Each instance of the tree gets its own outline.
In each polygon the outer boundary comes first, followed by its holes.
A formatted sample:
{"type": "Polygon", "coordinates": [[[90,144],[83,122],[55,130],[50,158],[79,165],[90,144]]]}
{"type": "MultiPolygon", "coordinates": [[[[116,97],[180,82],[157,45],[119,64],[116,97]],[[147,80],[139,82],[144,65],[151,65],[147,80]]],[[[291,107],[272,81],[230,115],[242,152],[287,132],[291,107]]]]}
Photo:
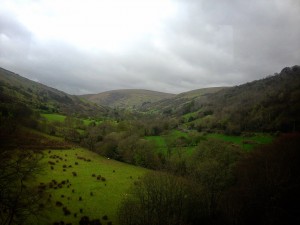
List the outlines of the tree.
{"type": "Polygon", "coordinates": [[[195,198],[192,187],[185,179],[164,173],[154,172],[156,173],[150,173],[140,180],[129,195],[122,203],[119,209],[119,216],[120,224],[127,225],[175,225],[192,224],[191,218],[193,218],[193,215],[198,215],[197,210],[197,206],[191,204],[198,198],[195,198]]]}
{"type": "Polygon", "coordinates": [[[160,159],[155,151],[155,145],[151,142],[147,140],[139,138],[137,135],[132,135],[128,137],[124,137],[119,143],[118,146],[118,150],[120,157],[120,159],[128,163],[131,163],[136,165],[145,167],[153,169],[159,169],[161,164],[160,159]]]}
{"type": "Polygon", "coordinates": [[[300,220],[300,209],[299,205],[300,199],[300,153],[299,149],[300,139],[300,134],[287,134],[282,136],[271,145],[261,147],[248,155],[238,163],[234,171],[237,180],[234,186],[231,187],[226,194],[226,201],[224,201],[224,211],[230,224],[299,224],[300,220]]]}
{"type": "Polygon", "coordinates": [[[28,181],[33,178],[40,168],[39,163],[42,155],[35,152],[22,150],[24,151],[11,150],[7,151],[1,150],[0,153],[0,224],[4,225],[17,224],[23,224],[27,218],[33,215],[37,215],[41,209],[42,192],[38,192],[33,188],[27,186],[28,181]]]}
{"type": "Polygon", "coordinates": [[[119,160],[120,156],[118,150],[118,144],[122,137],[122,135],[121,133],[113,132],[105,136],[100,147],[101,148],[100,150],[102,154],[110,158],[116,159],[119,160]]]}
{"type": "Polygon", "coordinates": [[[155,145],[151,142],[147,140],[143,139],[139,139],[137,143],[137,147],[135,151],[134,152],[134,164],[148,168],[155,169],[159,169],[161,165],[160,159],[159,159],[158,155],[155,150],[155,145]]]}
{"type": "Polygon", "coordinates": [[[203,206],[202,211],[206,213],[207,218],[214,219],[217,215],[220,210],[220,202],[224,193],[232,184],[234,180],[233,172],[233,167],[241,155],[239,149],[228,144],[220,141],[204,141],[200,142],[195,153],[194,154],[192,163],[189,166],[189,173],[192,179],[202,187],[202,191],[201,198],[203,203],[202,206],[203,206]]]}
{"type": "Polygon", "coordinates": [[[100,141],[102,141],[103,137],[102,138],[101,132],[100,132],[98,127],[90,126],[89,126],[86,131],[86,134],[82,141],[82,144],[89,149],[93,151],[95,150],[96,143],[100,141]]]}

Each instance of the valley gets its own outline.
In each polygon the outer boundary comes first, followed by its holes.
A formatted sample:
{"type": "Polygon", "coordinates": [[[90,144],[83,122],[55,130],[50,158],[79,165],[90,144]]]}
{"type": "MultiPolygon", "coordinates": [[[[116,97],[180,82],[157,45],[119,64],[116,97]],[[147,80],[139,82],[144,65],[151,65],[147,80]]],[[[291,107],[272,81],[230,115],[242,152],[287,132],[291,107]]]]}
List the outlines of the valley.
{"type": "Polygon", "coordinates": [[[300,66],[284,69],[278,74],[234,87],[218,87],[195,90],[175,95],[171,94],[144,90],[119,90],[92,95],[80,96],[71,95],[25,78],[4,69],[0,68],[0,142],[0,210],[0,224],[105,224],[109,225],[168,224],[213,224],[250,224],[257,214],[263,223],[275,218],[279,221],[299,221],[299,209],[283,203],[297,200],[296,194],[299,186],[299,154],[296,150],[299,143],[300,119],[300,66]],[[276,205],[278,210],[285,210],[289,212],[289,218],[267,207],[271,204],[276,205]],[[251,204],[257,204],[261,207],[253,208],[251,204]],[[258,196],[262,189],[264,194],[258,196]],[[241,201],[250,202],[245,205],[241,201]]]}

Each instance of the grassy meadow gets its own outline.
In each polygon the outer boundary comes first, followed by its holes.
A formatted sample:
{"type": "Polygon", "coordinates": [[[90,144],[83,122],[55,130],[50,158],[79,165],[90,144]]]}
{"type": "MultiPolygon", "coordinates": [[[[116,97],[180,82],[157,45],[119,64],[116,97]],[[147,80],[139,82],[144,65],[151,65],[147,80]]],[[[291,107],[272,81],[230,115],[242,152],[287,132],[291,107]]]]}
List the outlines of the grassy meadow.
{"type": "Polygon", "coordinates": [[[255,146],[263,144],[268,144],[272,142],[274,138],[269,134],[260,133],[254,134],[248,137],[242,136],[236,136],[220,134],[216,133],[211,133],[213,134],[207,134],[206,137],[208,138],[217,139],[232,143],[237,145],[241,147],[242,149],[247,150],[252,150],[255,146]]]}
{"type": "Polygon", "coordinates": [[[43,217],[34,222],[38,224],[53,224],[56,222],[64,221],[65,224],[69,223],[78,224],[82,216],[87,216],[91,219],[100,219],[103,224],[117,224],[116,212],[120,201],[127,195],[130,188],[139,177],[143,176],[147,171],[146,169],[119,162],[106,158],[100,156],[90,151],[80,148],[66,150],[44,150],[45,156],[43,160],[44,170],[37,178],[37,184],[42,188],[45,186],[47,202],[45,211],[43,217]]]}
{"type": "MultiPolygon", "coordinates": [[[[175,143],[177,139],[182,138],[189,138],[189,132],[184,132],[177,130],[173,130],[167,134],[159,136],[148,136],[144,138],[155,143],[156,148],[157,152],[161,153],[166,156],[168,153],[168,148],[170,148],[169,150],[172,155],[177,154],[191,155],[193,153],[197,146],[192,144],[189,146],[182,146],[180,147],[176,146],[172,146],[172,143],[175,143]],[[168,145],[169,142],[169,147],[168,145]]],[[[215,139],[224,141],[238,146],[245,151],[249,151],[253,149],[257,146],[263,144],[267,144],[271,143],[274,139],[272,135],[264,133],[257,133],[247,137],[243,136],[238,136],[228,135],[216,133],[211,133],[209,134],[202,134],[200,140],[213,140],[215,139]]]]}
{"type": "Polygon", "coordinates": [[[40,114],[50,122],[64,122],[64,121],[66,117],[65,115],[57,114],[40,114]]]}
{"type": "MultiPolygon", "coordinates": [[[[63,123],[65,121],[66,117],[67,116],[59,114],[51,113],[45,113],[40,115],[42,115],[42,117],[46,118],[48,122],[59,122],[63,123]]],[[[101,123],[101,121],[99,121],[92,119],[81,119],[84,125],[87,126],[94,122],[97,125],[101,123]]]]}

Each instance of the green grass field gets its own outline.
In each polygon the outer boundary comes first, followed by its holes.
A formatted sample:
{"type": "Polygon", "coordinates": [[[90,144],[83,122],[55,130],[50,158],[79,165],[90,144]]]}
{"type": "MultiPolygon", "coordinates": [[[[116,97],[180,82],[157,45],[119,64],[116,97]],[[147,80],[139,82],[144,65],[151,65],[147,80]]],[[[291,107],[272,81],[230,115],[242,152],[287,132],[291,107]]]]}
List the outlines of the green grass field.
{"type": "MultiPolygon", "coordinates": [[[[168,153],[168,149],[167,142],[171,143],[175,141],[177,138],[182,137],[187,137],[188,135],[187,133],[177,130],[172,130],[172,131],[165,135],[159,136],[149,136],[145,137],[145,139],[150,140],[154,142],[157,148],[157,151],[165,155],[169,154],[168,153]]],[[[183,152],[181,153],[186,154],[190,155],[194,151],[195,147],[172,147],[171,152],[171,154],[178,154],[178,152],[183,152]]]]}
{"type": "Polygon", "coordinates": [[[246,150],[250,150],[254,148],[256,146],[262,144],[267,144],[272,142],[273,141],[273,137],[269,134],[261,134],[263,133],[256,134],[250,137],[236,136],[232,136],[221,134],[214,133],[210,134],[205,135],[209,138],[217,139],[233,143],[241,147],[246,150]]]}
{"type": "Polygon", "coordinates": [[[64,121],[66,117],[65,115],[55,114],[40,114],[50,122],[64,122],[64,121]]]}
{"type": "Polygon", "coordinates": [[[161,136],[148,136],[144,138],[147,140],[149,140],[154,142],[156,146],[158,152],[160,152],[164,154],[167,154],[167,145],[165,139],[161,136]]]}
{"type": "Polygon", "coordinates": [[[91,119],[84,119],[82,120],[84,124],[84,125],[88,126],[89,125],[94,122],[95,122],[96,125],[98,125],[102,123],[102,121],[95,120],[91,119]]]}
{"type": "MultiPolygon", "coordinates": [[[[203,136],[204,138],[221,140],[235,144],[247,151],[248,151],[261,144],[267,144],[273,142],[273,137],[269,134],[258,133],[253,135],[249,137],[237,136],[232,136],[221,134],[214,133],[203,136]]],[[[175,141],[178,137],[188,137],[187,133],[177,130],[173,130],[166,135],[158,136],[149,136],[144,138],[152,141],[156,144],[157,151],[162,153],[166,156],[168,153],[168,147],[167,143],[171,143],[175,141]]],[[[186,147],[172,147],[171,154],[181,154],[189,156],[193,153],[197,146],[188,146],[186,147]]]]}
{"type": "Polygon", "coordinates": [[[91,219],[101,219],[102,224],[106,224],[109,220],[113,224],[117,224],[116,214],[119,203],[127,194],[133,182],[145,174],[148,170],[102,157],[85,149],[78,148],[71,150],[59,150],[45,151],[45,157],[43,161],[45,169],[38,177],[37,184],[43,183],[48,186],[46,196],[52,195],[47,204],[48,208],[45,212],[44,219],[40,219],[36,224],[52,224],[55,222],[63,221],[66,223],[78,224],[81,216],[87,216],[91,219]],[[61,188],[54,189],[55,186],[52,180],[55,180],[57,183],[66,182],[61,188]],[[66,207],[72,214],[64,216],[63,207],[66,207]],[[61,202],[64,206],[56,206],[57,201],[61,202]],[[108,216],[108,220],[104,221],[101,217],[108,216]],[[96,179],[99,174],[101,176],[100,180],[96,179]],[[77,175],[75,176],[72,174],[74,171],[77,175]],[[54,164],[50,166],[49,161],[54,164]],[[50,184],[54,188],[49,188],[50,184]],[[80,209],[83,210],[81,214],[80,209]],[[101,180],[102,177],[105,181],[101,180]],[[53,171],[51,168],[53,165],[53,171]]]}
{"type": "MultiPolygon", "coordinates": [[[[41,113],[42,117],[46,118],[49,122],[61,122],[61,123],[65,121],[66,116],[65,115],[57,114],[42,114],[41,113]]],[[[102,121],[95,120],[91,119],[82,119],[84,125],[87,126],[94,122],[95,122],[96,125],[99,125],[102,121]]]]}

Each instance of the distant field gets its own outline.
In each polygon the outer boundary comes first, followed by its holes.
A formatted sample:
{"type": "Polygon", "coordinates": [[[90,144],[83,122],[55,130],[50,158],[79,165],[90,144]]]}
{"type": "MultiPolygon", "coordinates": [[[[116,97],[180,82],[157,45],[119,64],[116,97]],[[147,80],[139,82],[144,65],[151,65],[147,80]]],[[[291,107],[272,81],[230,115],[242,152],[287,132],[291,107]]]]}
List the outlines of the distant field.
{"type": "Polygon", "coordinates": [[[82,216],[87,216],[91,219],[101,219],[102,224],[107,224],[108,221],[112,221],[112,224],[117,224],[116,214],[119,203],[127,194],[133,182],[145,174],[148,170],[102,157],[94,153],[87,150],[78,148],[71,150],[59,150],[45,151],[45,157],[43,161],[45,165],[45,169],[43,173],[38,176],[37,184],[43,183],[48,186],[52,184],[53,188],[47,188],[47,196],[52,196],[49,200],[49,211],[45,213],[45,219],[37,222],[37,224],[52,224],[55,222],[63,221],[66,223],[79,224],[79,221],[82,216]],[[61,188],[54,189],[52,179],[59,183],[66,182],[61,188]],[[72,214],[64,216],[63,207],[66,207],[72,214]],[[61,202],[64,206],[56,206],[57,201],[61,202]],[[109,219],[105,221],[101,218],[106,215],[109,219]],[[49,162],[54,163],[52,171],[49,162]],[[76,176],[72,175],[72,171],[76,173],[76,176]],[[98,175],[102,177],[97,180],[98,175]],[[95,177],[91,176],[95,173],[95,177]],[[83,210],[81,214],[80,209],[83,210]],[[74,188],[74,194],[72,191],[74,188]],[[106,181],[101,180],[102,178],[106,181]],[[75,218],[75,213],[77,214],[75,218]]]}
{"type": "MultiPolygon", "coordinates": [[[[144,137],[148,140],[149,140],[153,141],[156,145],[157,149],[157,151],[163,153],[161,154],[167,155],[168,153],[168,149],[167,142],[171,143],[175,141],[177,138],[182,137],[186,137],[188,136],[187,133],[180,131],[176,130],[172,130],[172,131],[165,135],[159,136],[150,136],[144,137]]],[[[179,152],[190,155],[193,151],[194,151],[195,147],[172,147],[171,152],[171,154],[176,154],[179,152]]]]}
{"type": "Polygon", "coordinates": [[[147,136],[146,139],[149,140],[153,141],[155,144],[157,148],[157,151],[163,153],[165,156],[167,153],[167,145],[165,139],[161,136],[147,136]]]}
{"type": "Polygon", "coordinates": [[[64,122],[64,121],[66,117],[66,116],[58,114],[40,114],[50,122],[64,122]]]}
{"type": "MultiPolygon", "coordinates": [[[[269,134],[258,133],[250,137],[236,136],[232,136],[221,134],[214,133],[203,136],[203,138],[223,140],[224,141],[235,144],[243,149],[248,151],[261,144],[267,144],[272,142],[274,138],[269,134]]],[[[176,130],[172,130],[169,134],[160,136],[152,136],[144,137],[148,140],[152,140],[157,146],[157,151],[162,153],[166,156],[168,153],[168,147],[167,143],[171,143],[175,141],[178,137],[186,137],[189,135],[184,132],[176,130]]],[[[171,147],[171,154],[178,154],[191,155],[197,147],[195,146],[190,146],[186,147],[171,147]]]]}
{"type": "MultiPolygon", "coordinates": [[[[64,122],[66,117],[65,115],[57,114],[40,114],[50,122],[64,122]]],[[[92,119],[82,119],[83,123],[87,126],[92,123],[95,122],[97,125],[101,123],[101,121],[97,121],[92,119]]]]}
{"type": "Polygon", "coordinates": [[[230,135],[218,134],[215,133],[211,134],[205,135],[209,138],[217,139],[233,143],[238,145],[244,149],[246,150],[250,150],[254,148],[256,146],[262,144],[267,144],[272,142],[273,141],[273,137],[269,134],[255,134],[255,135],[250,137],[236,136],[228,136],[230,135]]]}

